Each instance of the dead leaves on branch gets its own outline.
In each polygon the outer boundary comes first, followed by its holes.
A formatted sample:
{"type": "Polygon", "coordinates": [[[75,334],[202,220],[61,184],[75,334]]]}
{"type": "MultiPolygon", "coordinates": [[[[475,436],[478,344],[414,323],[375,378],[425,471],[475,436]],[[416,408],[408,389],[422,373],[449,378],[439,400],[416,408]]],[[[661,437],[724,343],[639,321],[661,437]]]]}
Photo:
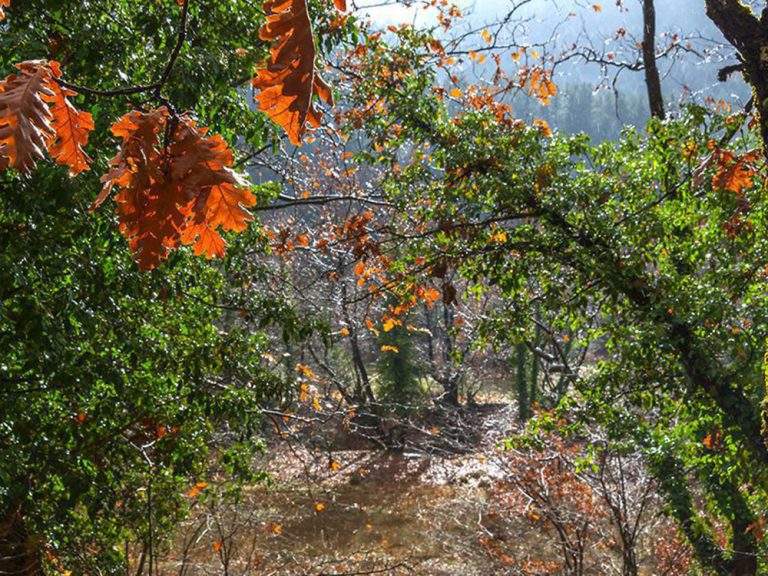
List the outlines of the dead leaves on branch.
{"type": "MultiPolygon", "coordinates": [[[[142,269],[154,268],[171,250],[189,244],[195,253],[209,258],[224,255],[226,244],[220,233],[224,231],[243,231],[252,217],[246,208],[255,204],[255,198],[248,189],[243,178],[232,169],[233,155],[226,142],[219,136],[209,136],[188,117],[173,117],[165,107],[147,112],[131,111],[112,125],[112,133],[122,141],[121,149],[111,161],[109,172],[101,178],[105,186],[92,207],[100,205],[116,186],[120,227],[142,269]]],[[[61,69],[55,61],[27,61],[16,66],[20,71],[0,83],[0,169],[14,168],[22,173],[29,173],[46,152],[59,164],[67,166],[70,176],[89,169],[90,159],[83,149],[94,126],[91,114],[77,110],[68,99],[76,93],[60,85],[61,69]]]]}
{"type": "MultiPolygon", "coordinates": [[[[329,104],[333,104],[332,90],[317,72],[315,65],[316,53],[311,23],[306,0],[267,0],[264,4],[267,20],[258,33],[261,39],[272,42],[271,55],[263,67],[257,70],[252,82],[253,87],[260,91],[255,97],[260,110],[284,129],[293,145],[300,145],[308,121],[314,128],[320,125],[321,114],[314,108],[314,95],[329,104]]],[[[346,8],[346,0],[333,0],[340,11],[346,8]]]]}
{"type": "MultiPolygon", "coordinates": [[[[51,124],[55,136],[48,144],[48,151],[50,155],[58,164],[68,166],[70,175],[75,175],[89,169],[90,159],[84,150],[89,134],[94,128],[94,123],[90,113],[78,111],[67,98],[71,96],[76,96],[75,92],[65,88],[54,82],[52,90],[53,96],[44,95],[43,99],[48,103],[52,117],[51,124]]],[[[56,78],[61,76],[58,63],[51,61],[50,66],[56,78]]]]}
{"type": "MultiPolygon", "coordinates": [[[[221,136],[209,136],[188,117],[171,115],[165,107],[149,111],[131,111],[112,125],[112,133],[121,140],[121,149],[110,162],[110,170],[102,177],[103,189],[91,208],[99,207],[115,188],[120,228],[141,268],[152,269],[180,245],[190,245],[195,253],[209,258],[224,255],[226,243],[220,234],[225,231],[243,231],[252,217],[246,209],[257,202],[241,177],[232,169],[233,154],[221,136]]],[[[27,174],[46,153],[59,164],[66,165],[73,176],[88,169],[91,160],[83,150],[94,125],[91,115],[77,110],[68,99],[76,93],[59,83],[61,72],[58,62],[28,61],[17,65],[20,71],[0,83],[0,171],[10,167],[27,174]]],[[[332,91],[316,72],[314,39],[306,0],[267,0],[264,5],[268,21],[259,31],[260,38],[273,42],[270,58],[253,80],[253,86],[261,91],[256,97],[259,108],[285,129],[291,141],[299,146],[307,122],[318,127],[321,116],[312,103],[315,95],[332,105],[332,91]]],[[[338,10],[346,10],[346,0],[333,0],[338,10]]],[[[9,6],[9,0],[0,0],[0,20],[4,17],[3,8],[9,6]]]]}
{"type": "Polygon", "coordinates": [[[168,256],[169,251],[184,245],[191,245],[194,253],[208,258],[224,256],[226,244],[220,231],[243,231],[252,217],[246,208],[255,204],[256,200],[246,186],[243,178],[232,169],[233,155],[226,142],[219,136],[206,136],[206,130],[185,117],[175,118],[164,107],[148,112],[132,111],[111,126],[113,134],[122,140],[122,149],[110,162],[111,170],[102,177],[104,187],[93,208],[101,204],[116,186],[119,190],[116,199],[121,231],[128,238],[131,249],[141,268],[152,269],[168,256]],[[169,134],[168,143],[162,141],[165,134],[169,134]]]}
{"type": "Polygon", "coordinates": [[[717,170],[713,178],[712,185],[714,189],[730,191],[740,195],[746,189],[751,188],[754,184],[754,179],[757,173],[756,168],[759,159],[757,151],[748,151],[740,156],[729,150],[717,149],[712,152],[717,170]]]}
{"type": "Polygon", "coordinates": [[[71,176],[88,169],[89,159],[83,149],[94,124],[90,113],[78,111],[67,98],[75,93],[65,89],[55,80],[61,76],[59,64],[53,61],[26,61],[17,65],[19,72],[10,76],[0,84],[0,169],[13,168],[23,173],[29,173],[35,166],[37,160],[42,159],[47,151],[56,162],[68,166],[71,176]]]}
{"type": "Polygon", "coordinates": [[[3,168],[10,166],[23,173],[27,173],[35,166],[36,160],[43,158],[46,143],[55,137],[50,122],[51,114],[42,96],[54,96],[50,86],[50,70],[34,62],[24,62],[16,66],[21,71],[8,77],[1,85],[0,102],[0,155],[3,168]]]}

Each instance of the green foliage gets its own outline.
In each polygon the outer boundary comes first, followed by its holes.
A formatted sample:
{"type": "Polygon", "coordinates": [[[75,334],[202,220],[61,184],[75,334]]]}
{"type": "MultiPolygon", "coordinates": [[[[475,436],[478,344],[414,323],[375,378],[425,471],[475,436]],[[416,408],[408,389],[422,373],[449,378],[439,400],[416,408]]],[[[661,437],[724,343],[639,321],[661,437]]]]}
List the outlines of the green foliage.
{"type": "MultiPolygon", "coordinates": [[[[417,86],[403,95],[387,86],[378,86],[382,98],[391,100],[388,115],[371,122],[370,132],[384,147],[372,160],[386,166],[402,160],[400,141],[407,141],[412,154],[384,185],[403,215],[404,229],[418,221],[420,227],[409,248],[424,261],[451,260],[477,291],[500,292],[504,304],[485,317],[480,343],[535,342],[538,323],[545,322],[556,342],[566,334],[575,351],[599,344],[608,350],[590,369],[573,379],[574,391],[565,414],[605,426],[614,442],[631,442],[657,462],[673,462],[687,473],[661,483],[681,524],[699,527],[689,535],[703,565],[722,572],[741,560],[733,553],[709,554],[724,535],[717,522],[728,524],[734,546],[748,556],[765,550],[747,527],[766,512],[765,499],[768,482],[768,453],[760,435],[760,404],[765,394],[761,363],[768,329],[768,294],[765,289],[765,270],[768,263],[768,206],[762,181],[736,193],[713,186],[716,164],[707,159],[720,140],[726,144],[743,119],[723,117],[699,107],[686,107],[676,120],[651,121],[645,130],[626,129],[619,140],[592,145],[586,136],[546,136],[545,132],[471,102],[452,114],[429,89],[417,86]],[[399,141],[388,146],[381,127],[394,123],[400,124],[399,141]],[[402,105],[415,100],[433,101],[416,107],[402,105]]],[[[744,128],[729,145],[738,153],[756,146],[757,136],[744,128]]],[[[668,473],[666,464],[653,468],[660,477],[668,473]]]]}
{"type": "MultiPolygon", "coordinates": [[[[151,93],[128,103],[124,97],[80,97],[79,106],[92,112],[96,123],[87,151],[94,159],[93,170],[70,180],[63,169],[43,162],[29,178],[5,173],[0,202],[0,556],[13,554],[37,541],[66,569],[79,573],[123,573],[123,543],[139,541],[155,547],[195,499],[185,495],[194,483],[216,480],[218,472],[236,483],[256,479],[250,457],[262,447],[257,437],[260,405],[281,388],[262,362],[268,340],[256,326],[281,322],[287,315],[276,309],[262,315],[259,303],[242,296],[244,268],[235,257],[216,266],[183,252],[173,256],[160,270],[139,274],[114,221],[111,206],[90,214],[87,209],[100,190],[99,177],[115,149],[107,126],[132,107],[159,104],[151,93]],[[241,318],[239,307],[250,306],[254,322],[241,318]]],[[[70,82],[101,90],[157,81],[178,38],[178,3],[125,1],[92,3],[35,1],[14,3],[0,38],[0,67],[10,75],[14,63],[35,57],[60,60],[70,82]]],[[[254,112],[241,88],[267,49],[256,33],[263,17],[259,4],[234,0],[225,2],[191,2],[186,42],[162,95],[181,110],[188,110],[214,131],[246,147],[263,145],[272,134],[261,114],[254,112]]],[[[256,228],[232,250],[238,254],[247,241],[251,250],[264,248],[256,228]]],[[[271,197],[275,190],[265,187],[255,193],[271,197]]]]}
{"type": "Polygon", "coordinates": [[[387,332],[382,332],[378,339],[382,350],[378,362],[379,386],[379,396],[382,401],[396,405],[396,411],[410,411],[417,405],[423,394],[420,384],[420,371],[416,363],[414,351],[412,334],[403,326],[396,326],[387,332]]]}
{"type": "Polygon", "coordinates": [[[55,554],[73,568],[85,570],[120,565],[112,544],[146,536],[147,486],[152,481],[156,507],[153,511],[157,533],[163,533],[188,505],[183,495],[191,482],[205,478],[215,452],[242,481],[251,477],[247,456],[260,446],[254,441],[259,401],[277,387],[260,365],[266,342],[263,336],[231,325],[225,332],[217,324],[221,314],[215,303],[228,291],[222,273],[204,263],[184,256],[154,274],[140,274],[109,219],[89,214],[76,198],[78,191],[59,170],[42,169],[26,180],[6,183],[0,203],[0,343],[2,347],[0,420],[4,431],[0,438],[0,510],[5,521],[19,513],[26,530],[44,538],[55,554]],[[226,422],[227,434],[219,432],[226,422]]]}

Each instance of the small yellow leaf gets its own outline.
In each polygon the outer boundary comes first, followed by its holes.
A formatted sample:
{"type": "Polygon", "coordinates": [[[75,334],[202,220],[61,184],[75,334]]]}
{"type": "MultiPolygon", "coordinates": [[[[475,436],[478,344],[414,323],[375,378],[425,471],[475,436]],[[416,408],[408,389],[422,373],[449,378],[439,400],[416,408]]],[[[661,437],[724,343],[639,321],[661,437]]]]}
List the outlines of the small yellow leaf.
{"type": "Polygon", "coordinates": [[[314,373],[311,369],[306,366],[301,364],[297,364],[295,368],[296,371],[301,373],[305,376],[311,379],[315,378],[315,374],[314,373]]]}
{"type": "Polygon", "coordinates": [[[541,119],[535,119],[533,124],[539,131],[542,136],[547,137],[552,136],[552,131],[548,124],[545,120],[541,119]]]}
{"type": "Polygon", "coordinates": [[[399,348],[395,346],[389,345],[382,345],[381,347],[381,351],[384,352],[392,352],[397,353],[399,352],[399,348]]]}
{"type": "Polygon", "coordinates": [[[316,512],[321,512],[325,509],[325,505],[322,503],[317,503],[316,502],[315,507],[316,512]]]}
{"type": "Polygon", "coordinates": [[[449,93],[451,97],[455,98],[459,98],[463,95],[461,90],[457,88],[452,88],[449,93]]]}

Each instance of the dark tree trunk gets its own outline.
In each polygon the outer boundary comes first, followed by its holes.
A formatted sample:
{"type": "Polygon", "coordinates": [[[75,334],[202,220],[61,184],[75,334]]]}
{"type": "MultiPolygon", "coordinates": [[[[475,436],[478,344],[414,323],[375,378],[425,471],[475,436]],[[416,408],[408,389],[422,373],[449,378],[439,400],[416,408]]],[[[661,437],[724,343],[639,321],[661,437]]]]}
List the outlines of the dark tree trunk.
{"type": "Polygon", "coordinates": [[[531,407],[529,395],[528,381],[526,372],[527,356],[527,349],[526,345],[521,343],[516,346],[516,374],[515,374],[517,386],[518,414],[519,420],[523,422],[527,421],[531,415],[531,407]]]}
{"type": "Polygon", "coordinates": [[[656,16],[654,0],[642,0],[643,6],[643,16],[644,26],[642,48],[642,53],[645,75],[645,79],[649,102],[651,115],[658,118],[664,118],[665,112],[660,76],[657,64],[656,55],[656,16]]]}
{"type": "Polygon", "coordinates": [[[42,576],[43,570],[39,546],[36,539],[29,534],[26,528],[21,512],[15,512],[3,521],[0,521],[0,574],[12,574],[20,576],[42,576]]]}
{"type": "Polygon", "coordinates": [[[685,464],[676,457],[670,454],[666,454],[658,458],[651,459],[649,468],[651,473],[656,479],[669,507],[671,513],[677,521],[688,542],[691,546],[693,554],[699,564],[708,568],[710,572],[719,576],[732,576],[731,564],[718,544],[713,538],[710,532],[699,518],[695,509],[694,497],[690,490],[685,471],[685,464]]]}
{"type": "MultiPolygon", "coordinates": [[[[729,42],[738,52],[741,64],[737,67],[728,67],[741,69],[747,82],[751,85],[753,92],[753,103],[757,112],[764,152],[768,157],[768,7],[764,8],[759,19],[751,9],[737,0],[705,0],[707,13],[729,42]]],[[[762,420],[762,440],[768,448],[768,395],[763,405],[762,420]]]]}
{"type": "Polygon", "coordinates": [[[758,554],[757,543],[754,536],[751,532],[750,527],[756,520],[747,501],[737,486],[732,483],[728,486],[724,486],[723,491],[729,490],[731,498],[733,518],[731,520],[731,525],[733,536],[733,553],[731,561],[731,576],[756,576],[758,568],[758,554]]]}
{"type": "Polygon", "coordinates": [[[350,342],[355,372],[357,379],[354,395],[356,402],[363,404],[368,403],[374,405],[376,400],[374,395],[361,349],[359,343],[359,335],[356,323],[354,323],[346,304],[347,300],[347,287],[345,283],[342,283],[342,309],[344,319],[350,331],[350,342]]]}
{"type": "Polygon", "coordinates": [[[705,0],[708,16],[716,25],[731,45],[738,51],[745,80],[750,84],[753,90],[753,99],[759,122],[764,149],[768,150],[768,10],[764,10],[760,19],[751,10],[739,0],[705,0]]]}
{"type": "Polygon", "coordinates": [[[442,383],[444,391],[441,399],[446,403],[457,406],[460,404],[459,399],[459,375],[451,367],[454,361],[453,354],[453,341],[450,331],[454,324],[454,312],[451,304],[443,303],[443,344],[444,362],[446,369],[442,383]]]}

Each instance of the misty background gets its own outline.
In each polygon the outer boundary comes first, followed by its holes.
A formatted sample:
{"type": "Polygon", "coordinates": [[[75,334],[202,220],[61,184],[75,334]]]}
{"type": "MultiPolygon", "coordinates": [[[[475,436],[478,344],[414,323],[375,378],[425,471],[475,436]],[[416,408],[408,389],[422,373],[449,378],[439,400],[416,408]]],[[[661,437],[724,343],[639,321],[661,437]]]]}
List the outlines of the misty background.
{"type": "MultiPolygon", "coordinates": [[[[512,100],[515,115],[528,121],[542,117],[554,128],[567,133],[585,132],[597,140],[615,138],[625,125],[643,126],[649,118],[643,71],[624,68],[616,64],[637,62],[640,57],[638,46],[643,29],[641,0],[602,1],[566,0],[460,0],[456,2],[465,17],[456,22],[446,34],[446,39],[467,31],[499,30],[499,23],[514,9],[513,17],[500,33],[500,43],[534,47],[548,67],[556,61],[554,79],[559,92],[548,107],[523,94],[519,94],[512,100]],[[608,64],[589,63],[579,56],[585,49],[608,64]]],[[[681,104],[692,103],[711,106],[722,99],[736,109],[745,105],[751,95],[739,74],[733,74],[728,82],[718,82],[717,70],[736,62],[733,53],[705,12],[704,0],[656,0],[657,26],[657,54],[674,42],[679,47],[658,60],[668,113],[674,114],[681,104]]],[[[435,9],[425,9],[423,4],[383,4],[374,0],[364,0],[356,3],[360,15],[383,27],[391,24],[410,23],[418,26],[437,27],[435,9]]],[[[461,74],[466,83],[491,81],[494,68],[490,63],[465,62],[461,74]]],[[[513,50],[501,56],[505,69],[514,71],[516,65],[511,58],[513,50]]]]}

